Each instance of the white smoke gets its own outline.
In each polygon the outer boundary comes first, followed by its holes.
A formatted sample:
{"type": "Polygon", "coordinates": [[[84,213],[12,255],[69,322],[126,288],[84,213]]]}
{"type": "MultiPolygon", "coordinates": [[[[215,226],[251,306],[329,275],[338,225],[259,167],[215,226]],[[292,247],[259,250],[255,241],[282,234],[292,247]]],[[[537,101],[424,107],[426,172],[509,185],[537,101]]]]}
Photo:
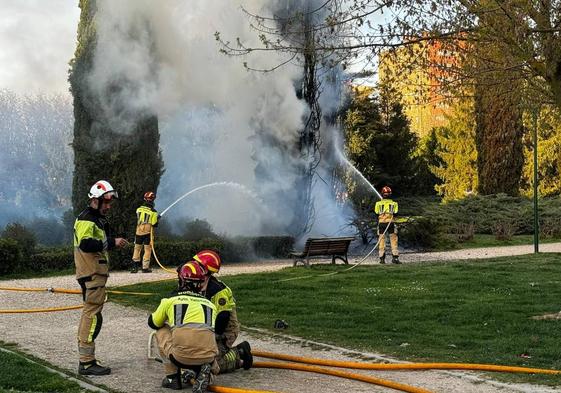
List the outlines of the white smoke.
{"type": "MultiPolygon", "coordinates": [[[[294,191],[296,159],[286,154],[295,143],[307,110],[305,103],[296,97],[295,84],[301,76],[302,68],[290,64],[266,74],[247,71],[243,65],[244,58],[224,56],[221,52],[214,36],[218,30],[222,37],[236,41],[237,37],[248,46],[258,46],[258,36],[249,26],[248,19],[237,2],[216,0],[154,2],[149,0],[98,0],[97,25],[98,40],[90,86],[101,97],[116,84],[120,89],[115,100],[105,101],[105,111],[115,123],[112,129],[130,130],[130,113],[154,113],[160,120],[161,142],[165,167],[156,208],[163,209],[189,190],[207,183],[226,181],[237,182],[263,195],[294,191]],[[258,162],[268,162],[267,167],[277,169],[266,182],[256,183],[255,170],[258,162]],[[254,137],[263,130],[275,143],[265,144],[254,137]],[[122,110],[121,104],[126,102],[127,110],[122,110]]],[[[252,200],[234,190],[208,190],[192,195],[167,215],[205,219],[218,231],[230,234],[255,234],[261,230],[263,221],[279,223],[276,227],[284,227],[291,221],[293,212],[290,206],[280,206],[265,212],[252,200]]],[[[285,61],[281,54],[264,51],[251,54],[251,66],[266,69],[285,61]]],[[[242,1],[243,7],[259,15],[273,17],[271,8],[276,2],[263,0],[242,1]]],[[[323,211],[329,205],[327,193],[317,191],[323,211]]]]}
{"type": "Polygon", "coordinates": [[[68,62],[74,53],[76,42],[76,29],[79,16],[79,9],[76,1],[60,0],[51,0],[47,2],[43,0],[0,0],[0,89],[7,89],[19,95],[32,94],[64,94],[69,95],[67,78],[68,62]]]}
{"type": "Polygon", "coordinates": [[[69,95],[19,95],[7,90],[0,90],[0,139],[4,141],[0,145],[0,229],[11,221],[30,220],[36,218],[60,218],[62,212],[70,207],[73,160],[72,150],[70,146],[72,131],[72,107],[69,95]]]}

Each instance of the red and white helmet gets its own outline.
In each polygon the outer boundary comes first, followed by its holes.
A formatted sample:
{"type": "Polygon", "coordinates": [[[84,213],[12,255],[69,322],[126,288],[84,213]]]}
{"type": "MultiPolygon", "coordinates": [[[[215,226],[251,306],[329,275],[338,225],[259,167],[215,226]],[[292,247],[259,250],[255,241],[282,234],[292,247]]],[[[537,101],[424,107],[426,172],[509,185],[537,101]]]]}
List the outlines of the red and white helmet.
{"type": "Polygon", "coordinates": [[[384,186],[381,191],[383,197],[390,196],[392,195],[392,191],[390,187],[388,186],[384,186]]]}
{"type": "Polygon", "coordinates": [[[178,271],[178,284],[180,290],[188,290],[192,291],[199,292],[206,278],[207,272],[202,265],[194,261],[190,261],[181,266],[178,271]]]}
{"type": "Polygon", "coordinates": [[[151,202],[153,202],[156,198],[156,194],[154,192],[150,191],[149,191],[145,193],[143,199],[144,197],[144,201],[151,202]]]}
{"type": "Polygon", "coordinates": [[[219,255],[215,251],[209,250],[202,250],[196,254],[193,258],[195,260],[205,267],[207,271],[211,273],[216,273],[220,270],[221,264],[221,259],[219,255]]]}
{"type": "Polygon", "coordinates": [[[99,180],[91,187],[88,196],[91,199],[95,198],[109,200],[118,199],[118,194],[117,192],[110,183],[104,180],[99,180]]]}

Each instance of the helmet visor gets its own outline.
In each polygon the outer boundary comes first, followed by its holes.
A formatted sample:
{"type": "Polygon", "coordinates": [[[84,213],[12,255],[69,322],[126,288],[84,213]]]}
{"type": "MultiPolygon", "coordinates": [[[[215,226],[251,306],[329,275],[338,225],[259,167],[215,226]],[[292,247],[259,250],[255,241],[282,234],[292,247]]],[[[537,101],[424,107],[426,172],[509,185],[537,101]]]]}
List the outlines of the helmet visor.
{"type": "Polygon", "coordinates": [[[119,199],[119,197],[117,191],[113,190],[105,193],[100,197],[103,199],[109,201],[115,199],[119,199]]]}

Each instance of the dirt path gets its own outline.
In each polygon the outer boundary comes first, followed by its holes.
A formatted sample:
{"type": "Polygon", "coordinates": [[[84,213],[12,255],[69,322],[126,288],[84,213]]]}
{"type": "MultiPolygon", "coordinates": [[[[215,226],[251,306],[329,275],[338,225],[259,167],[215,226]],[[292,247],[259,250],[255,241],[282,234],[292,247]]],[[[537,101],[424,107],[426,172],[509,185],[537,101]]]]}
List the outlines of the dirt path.
{"type": "MultiPolygon", "coordinates": [[[[146,323],[148,312],[109,303],[104,307],[104,327],[96,342],[98,358],[112,367],[113,373],[109,376],[91,378],[94,383],[101,383],[123,392],[152,392],[169,391],[158,387],[163,376],[160,364],[147,359],[147,340],[150,330],[146,323]]],[[[21,349],[62,368],[75,373],[77,367],[77,348],[75,336],[80,310],[35,314],[0,314],[0,341],[19,343],[21,349]]],[[[293,371],[255,368],[226,375],[220,375],[216,381],[219,385],[280,392],[390,392],[395,390],[329,376],[293,371]]],[[[417,372],[361,372],[369,375],[423,388],[433,392],[484,393],[528,392],[561,392],[561,387],[555,388],[521,384],[502,384],[474,373],[433,371],[417,372]]],[[[252,330],[245,330],[241,338],[250,341],[254,349],[304,356],[344,360],[371,359],[375,361],[394,361],[377,354],[355,352],[340,348],[252,330]]],[[[1,308],[29,308],[61,306],[79,304],[80,296],[55,294],[44,292],[18,292],[0,291],[1,308]]],[[[463,258],[482,258],[494,256],[515,255],[534,252],[531,245],[425,254],[406,254],[401,258],[405,263],[426,260],[443,260],[463,258]]],[[[5,281],[0,282],[1,286],[78,288],[73,276],[58,277],[5,281]]],[[[227,265],[223,267],[223,275],[262,271],[272,271],[291,265],[291,261],[284,260],[259,263],[227,265]]],[[[159,270],[153,273],[133,275],[125,272],[112,273],[108,285],[113,286],[170,277],[169,273],[159,270]]],[[[561,243],[542,245],[541,251],[561,252],[561,243]]],[[[364,263],[374,263],[373,257],[364,263]]]]}

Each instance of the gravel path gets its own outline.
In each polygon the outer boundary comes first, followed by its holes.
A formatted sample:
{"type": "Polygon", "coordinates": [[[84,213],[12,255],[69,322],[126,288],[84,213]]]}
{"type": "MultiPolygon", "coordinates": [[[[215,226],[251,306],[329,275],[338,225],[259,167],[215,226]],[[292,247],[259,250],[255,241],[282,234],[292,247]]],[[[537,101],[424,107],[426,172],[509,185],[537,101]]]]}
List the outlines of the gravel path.
{"type": "MultiPolygon", "coordinates": [[[[90,378],[95,383],[100,383],[123,392],[158,392],[169,391],[158,387],[163,376],[161,365],[147,358],[147,338],[151,331],[146,324],[148,312],[108,302],[104,309],[104,328],[96,341],[98,358],[112,367],[113,373],[108,376],[90,378]]],[[[1,314],[0,319],[0,341],[19,343],[21,349],[64,369],[75,372],[77,368],[77,355],[76,332],[80,310],[34,314],[1,314]]],[[[217,376],[217,385],[281,392],[389,392],[395,390],[329,376],[295,371],[254,368],[248,371],[239,370],[235,373],[217,376]]],[[[374,372],[353,370],[355,372],[423,388],[433,392],[484,393],[528,392],[561,392],[561,387],[554,388],[522,384],[503,384],[472,372],[423,371],[419,372],[374,372]]],[[[359,358],[390,362],[395,361],[373,353],[359,353],[340,348],[256,330],[249,329],[244,331],[240,339],[250,341],[254,349],[303,356],[355,361],[359,358]]],[[[0,303],[3,308],[21,308],[54,307],[79,304],[81,299],[75,295],[54,294],[45,292],[22,292],[0,291],[0,303]]],[[[404,254],[401,259],[404,263],[426,260],[439,260],[481,258],[532,253],[533,246],[517,246],[422,254],[404,254]]],[[[55,277],[5,281],[1,281],[0,286],[79,288],[73,276],[55,277]]],[[[221,271],[222,275],[261,271],[274,271],[292,265],[288,259],[255,263],[227,265],[221,271]]],[[[167,272],[156,270],[152,273],[135,275],[125,272],[112,273],[109,282],[110,287],[171,277],[167,272]]],[[[541,252],[561,252],[561,243],[541,245],[541,252]]],[[[374,263],[377,258],[369,258],[365,263],[374,263]]],[[[351,258],[352,263],[362,258],[351,258]]]]}

